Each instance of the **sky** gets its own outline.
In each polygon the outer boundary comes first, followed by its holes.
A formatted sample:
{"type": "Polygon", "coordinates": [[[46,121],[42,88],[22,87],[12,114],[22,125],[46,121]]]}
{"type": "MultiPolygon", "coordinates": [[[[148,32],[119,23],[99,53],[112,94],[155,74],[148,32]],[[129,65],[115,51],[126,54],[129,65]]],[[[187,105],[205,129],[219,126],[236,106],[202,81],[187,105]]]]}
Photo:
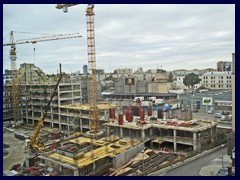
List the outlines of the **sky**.
{"type": "MultiPolygon", "coordinates": [[[[144,70],[160,68],[170,71],[177,69],[193,69],[216,68],[217,61],[232,61],[232,55],[235,51],[235,4],[229,4],[164,4],[96,4],[94,9],[95,13],[95,27],[96,63],[97,69],[103,69],[107,72],[113,72],[114,69],[123,68],[131,68],[135,70],[141,66],[144,70]]],[[[17,68],[24,63],[33,63],[40,68],[47,74],[56,73],[61,62],[63,71],[67,73],[73,73],[77,71],[83,72],[83,65],[88,64],[87,49],[86,21],[85,10],[87,5],[83,4],[68,8],[68,14],[55,8],[56,4],[5,4],[3,7],[3,43],[9,43],[9,31],[17,31],[14,35],[14,40],[42,37],[46,34],[63,34],[79,32],[83,36],[79,38],[61,40],[40,42],[36,44],[28,44],[16,45],[17,57],[17,68]]],[[[10,46],[3,46],[3,71],[11,68],[9,57],[10,46]]]]}

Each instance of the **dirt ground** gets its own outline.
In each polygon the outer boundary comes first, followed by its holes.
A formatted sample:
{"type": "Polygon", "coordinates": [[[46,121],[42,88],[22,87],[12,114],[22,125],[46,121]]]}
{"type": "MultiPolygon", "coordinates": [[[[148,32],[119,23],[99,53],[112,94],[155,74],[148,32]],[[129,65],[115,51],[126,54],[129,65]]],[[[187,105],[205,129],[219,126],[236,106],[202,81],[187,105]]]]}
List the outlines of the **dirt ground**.
{"type": "Polygon", "coordinates": [[[14,164],[18,163],[22,164],[23,163],[25,159],[24,146],[24,141],[22,141],[14,137],[14,132],[8,132],[7,130],[7,132],[3,134],[3,139],[4,143],[7,143],[10,147],[6,150],[8,150],[9,154],[3,157],[3,171],[10,170],[10,169],[14,164]]]}

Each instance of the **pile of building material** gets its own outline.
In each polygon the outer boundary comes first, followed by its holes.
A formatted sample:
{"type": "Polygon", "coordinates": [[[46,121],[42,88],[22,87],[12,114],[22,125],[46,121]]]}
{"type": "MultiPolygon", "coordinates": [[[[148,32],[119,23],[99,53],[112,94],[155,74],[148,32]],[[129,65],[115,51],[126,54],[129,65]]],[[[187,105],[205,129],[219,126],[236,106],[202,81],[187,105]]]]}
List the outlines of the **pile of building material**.
{"type": "Polygon", "coordinates": [[[120,166],[113,169],[111,169],[112,174],[111,172],[110,176],[117,176],[136,175],[134,174],[142,175],[147,174],[172,163],[175,161],[180,159],[181,158],[178,154],[174,153],[169,153],[155,152],[151,150],[147,149],[144,153],[142,152],[138,154],[137,155],[135,158],[120,166]]]}

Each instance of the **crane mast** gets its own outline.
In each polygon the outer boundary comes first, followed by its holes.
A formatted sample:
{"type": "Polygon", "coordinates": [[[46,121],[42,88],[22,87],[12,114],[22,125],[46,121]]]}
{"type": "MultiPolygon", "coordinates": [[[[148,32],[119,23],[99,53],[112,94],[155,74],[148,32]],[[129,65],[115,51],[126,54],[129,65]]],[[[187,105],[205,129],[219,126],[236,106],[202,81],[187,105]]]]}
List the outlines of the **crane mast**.
{"type": "MultiPolygon", "coordinates": [[[[94,5],[92,4],[88,4],[86,11],[87,31],[87,45],[88,57],[89,77],[88,83],[89,93],[90,115],[90,132],[93,133],[97,133],[98,131],[98,119],[99,113],[97,105],[97,93],[96,74],[96,61],[95,42],[95,36],[94,17],[95,13],[94,12],[94,5]]],[[[58,9],[63,9],[63,12],[66,13],[68,12],[68,7],[74,6],[79,4],[57,4],[56,7],[58,9]]]]}
{"type": "Polygon", "coordinates": [[[14,43],[13,31],[11,31],[10,34],[10,41],[11,45],[10,54],[11,67],[12,81],[12,101],[13,111],[13,115],[14,125],[19,119],[19,113],[20,115],[19,109],[19,105],[18,88],[17,86],[18,82],[18,77],[16,67],[16,58],[17,60],[16,53],[16,48],[14,43]]]}
{"type": "Polygon", "coordinates": [[[89,76],[89,89],[90,97],[89,95],[90,113],[90,117],[91,121],[90,126],[92,134],[93,133],[97,133],[98,131],[98,116],[97,97],[97,93],[96,74],[96,62],[95,43],[95,37],[94,18],[94,10],[93,12],[94,5],[88,5],[87,10],[86,8],[87,27],[87,38],[88,56],[89,76]]]}
{"type": "Polygon", "coordinates": [[[40,37],[27,39],[18,40],[14,41],[13,31],[11,31],[10,34],[10,39],[9,43],[4,43],[3,46],[9,46],[11,47],[10,52],[10,56],[9,56],[11,63],[12,81],[12,99],[13,113],[13,117],[14,123],[20,119],[19,116],[20,113],[19,108],[18,86],[18,78],[16,64],[16,58],[17,60],[16,53],[16,44],[25,44],[30,43],[34,44],[34,43],[46,41],[57,40],[73,38],[77,38],[82,37],[79,33],[75,33],[61,34],[49,36],[40,37]]]}

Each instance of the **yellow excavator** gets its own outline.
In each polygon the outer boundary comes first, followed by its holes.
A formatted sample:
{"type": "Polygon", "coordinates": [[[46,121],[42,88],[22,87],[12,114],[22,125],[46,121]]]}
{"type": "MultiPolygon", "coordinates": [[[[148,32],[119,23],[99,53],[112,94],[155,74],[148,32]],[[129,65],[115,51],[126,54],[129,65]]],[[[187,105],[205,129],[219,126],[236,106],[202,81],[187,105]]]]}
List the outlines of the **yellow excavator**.
{"type": "Polygon", "coordinates": [[[37,139],[39,134],[45,118],[50,107],[50,105],[57,91],[58,86],[61,80],[63,75],[65,74],[61,72],[60,75],[59,79],[58,79],[57,83],[54,88],[53,94],[52,94],[50,99],[44,111],[42,116],[39,118],[36,128],[32,137],[28,143],[28,147],[34,152],[35,151],[43,151],[44,149],[44,144],[42,143],[37,139]]]}

